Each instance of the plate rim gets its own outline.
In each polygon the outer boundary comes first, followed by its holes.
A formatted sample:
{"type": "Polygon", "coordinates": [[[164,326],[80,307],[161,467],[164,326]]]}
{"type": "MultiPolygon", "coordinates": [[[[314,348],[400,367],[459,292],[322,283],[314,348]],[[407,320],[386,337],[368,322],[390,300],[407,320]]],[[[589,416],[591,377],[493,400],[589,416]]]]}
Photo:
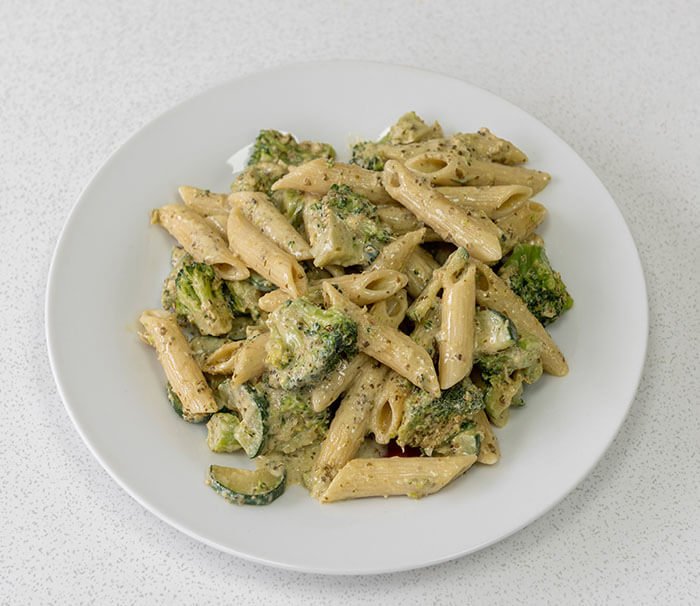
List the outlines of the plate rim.
{"type": "Polygon", "coordinates": [[[48,272],[44,301],[44,314],[45,334],[50,368],[59,394],[69,418],[89,451],[113,480],[132,498],[153,515],[189,537],[218,550],[263,565],[290,571],[337,576],[373,575],[414,570],[447,562],[479,551],[506,539],[543,517],[562,502],[599,464],[618,435],[636,398],[647,362],[649,335],[649,300],[646,276],[637,244],[620,208],[602,181],[575,149],[544,121],[505,98],[477,85],[445,72],[403,64],[369,60],[330,59],[325,60],[298,62],[284,62],[272,67],[222,81],[180,101],[149,119],[125,138],[102,160],[77,197],[63,223],[54,247],[48,272]],[[173,112],[227,87],[266,77],[291,69],[311,69],[316,66],[333,64],[351,66],[369,65],[446,78],[507,104],[510,108],[526,114],[573,152],[613,203],[611,210],[617,213],[631,243],[644,301],[640,308],[643,323],[642,346],[639,365],[633,391],[626,402],[618,423],[605,445],[580,474],[571,478],[559,497],[508,531],[482,543],[416,564],[390,565],[380,569],[347,568],[341,569],[309,566],[268,559],[237,550],[199,534],[149,503],[148,499],[130,489],[126,483],[106,462],[76,416],[68,401],[62,380],[57,369],[54,333],[53,301],[57,287],[55,275],[61,252],[67,241],[67,235],[81,207],[86,204],[91,190],[104,170],[136,139],[173,112]]]}

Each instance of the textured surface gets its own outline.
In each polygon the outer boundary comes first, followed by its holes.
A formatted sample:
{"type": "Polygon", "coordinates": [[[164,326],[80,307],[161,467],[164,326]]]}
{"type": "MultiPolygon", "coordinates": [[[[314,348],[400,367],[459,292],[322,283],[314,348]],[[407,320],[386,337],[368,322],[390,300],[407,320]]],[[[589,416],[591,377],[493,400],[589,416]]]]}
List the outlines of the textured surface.
{"type": "Polygon", "coordinates": [[[700,208],[697,202],[700,81],[696,69],[700,43],[700,10],[695,2],[536,3],[390,2],[136,2],[46,3],[5,0],[0,5],[0,241],[4,347],[0,349],[0,400],[5,410],[0,423],[0,603],[217,603],[241,600],[245,603],[362,603],[379,594],[405,604],[463,603],[465,594],[482,603],[590,603],[697,603],[700,599],[700,433],[698,365],[694,338],[700,327],[697,269],[700,258],[700,208]],[[648,359],[636,402],[616,441],[591,475],[554,510],[515,536],[477,554],[428,569],[379,577],[329,578],[268,569],[219,553],[186,537],[145,511],[115,484],[86,450],[64,410],[50,374],[44,341],[43,296],[52,249],[71,206],[95,170],[126,137],[173,104],[226,79],[285,63],[320,58],[373,59],[444,71],[499,94],[541,119],[578,151],[607,186],[627,220],[638,245],[648,281],[651,328],[648,359]]]}

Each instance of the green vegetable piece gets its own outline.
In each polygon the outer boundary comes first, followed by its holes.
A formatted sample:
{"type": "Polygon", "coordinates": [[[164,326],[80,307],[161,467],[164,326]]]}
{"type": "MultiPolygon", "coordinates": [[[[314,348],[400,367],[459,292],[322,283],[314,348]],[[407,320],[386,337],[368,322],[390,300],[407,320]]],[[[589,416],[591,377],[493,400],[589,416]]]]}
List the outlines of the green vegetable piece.
{"type": "Polygon", "coordinates": [[[176,293],[176,285],[175,280],[181,269],[183,264],[193,262],[192,257],[183,250],[185,249],[178,247],[173,247],[171,254],[171,270],[164,281],[161,296],[161,302],[163,309],[171,312],[175,311],[176,293]]]}
{"type": "Polygon", "coordinates": [[[517,331],[513,323],[504,315],[496,311],[488,309],[483,309],[476,312],[475,317],[475,353],[492,354],[507,348],[515,344],[517,340],[517,331]]]}
{"type": "Polygon", "coordinates": [[[276,162],[261,162],[247,167],[244,171],[238,174],[231,185],[231,192],[248,191],[261,192],[270,195],[272,185],[288,172],[287,167],[276,162]]]}
{"type": "Polygon", "coordinates": [[[408,446],[419,447],[429,454],[436,448],[442,446],[462,430],[466,423],[470,421],[470,415],[484,408],[483,393],[467,378],[454,386],[446,390],[437,398],[433,398],[426,392],[415,388],[406,400],[403,418],[397,433],[397,442],[401,447],[408,446]]]}
{"type": "Polygon", "coordinates": [[[266,363],[269,369],[268,380],[273,387],[289,390],[297,390],[321,379],[338,366],[341,360],[357,353],[357,324],[343,313],[333,308],[326,310],[312,303],[303,296],[294,300],[285,302],[268,316],[267,323],[270,330],[270,335],[266,348],[266,363]]]}
{"type": "Polygon", "coordinates": [[[438,121],[429,126],[419,115],[412,111],[401,116],[394,125],[392,125],[386,136],[382,138],[381,142],[393,145],[402,145],[415,143],[444,137],[442,129],[438,121]]]}
{"type": "Polygon", "coordinates": [[[444,456],[455,455],[479,455],[482,437],[478,427],[474,422],[469,421],[464,425],[462,430],[450,439],[448,443],[435,449],[435,454],[444,456]]]}
{"type": "Polygon", "coordinates": [[[195,415],[188,417],[184,416],[182,403],[180,399],[173,389],[169,382],[166,387],[167,398],[170,404],[177,415],[184,420],[191,423],[197,424],[205,422],[209,419],[210,415],[208,414],[195,415]]]}
{"type": "Polygon", "coordinates": [[[379,171],[383,170],[386,159],[380,152],[377,144],[370,141],[363,141],[356,144],[352,147],[351,163],[356,164],[368,170],[379,171]]]}
{"type": "Polygon", "coordinates": [[[523,406],[522,394],[524,383],[532,384],[542,376],[541,345],[539,341],[525,336],[519,340],[517,344],[499,352],[490,355],[478,354],[475,359],[475,364],[478,369],[485,384],[485,408],[491,422],[498,427],[503,427],[508,421],[510,406],[523,406]]]}
{"type": "Polygon", "coordinates": [[[240,469],[215,465],[209,467],[207,483],[214,491],[234,504],[259,506],[269,504],[284,493],[286,482],[286,473],[284,469],[276,469],[262,468],[255,470],[240,469]]]}
{"type": "Polygon", "coordinates": [[[277,162],[289,165],[299,165],[317,158],[325,158],[332,161],[336,156],[335,151],[329,144],[314,142],[299,142],[290,134],[284,134],[275,130],[261,130],[256,139],[253,148],[248,164],[250,166],[262,162],[277,162]]]}
{"type": "Polygon", "coordinates": [[[223,290],[223,281],[216,276],[212,267],[202,263],[185,262],[179,271],[175,280],[176,289],[175,302],[175,310],[177,314],[183,316],[197,328],[202,334],[215,336],[224,334],[232,329],[232,315],[223,290]]]}
{"type": "Polygon", "coordinates": [[[531,312],[544,326],[554,321],[564,312],[572,307],[573,302],[559,273],[553,270],[543,247],[533,244],[518,244],[499,270],[499,274],[516,294],[521,297],[531,312]]]}
{"type": "Polygon", "coordinates": [[[258,299],[262,296],[260,292],[250,280],[251,279],[232,281],[225,281],[226,290],[224,294],[228,294],[228,300],[229,306],[235,316],[248,315],[255,320],[260,316],[260,310],[258,306],[258,299]]]}
{"type": "Polygon", "coordinates": [[[246,383],[237,387],[231,387],[231,391],[229,396],[240,416],[240,423],[234,430],[234,437],[241,446],[249,458],[253,458],[261,454],[267,437],[268,402],[266,396],[254,386],[246,383]]]}
{"type": "Polygon", "coordinates": [[[375,260],[383,246],[391,240],[391,231],[382,225],[377,216],[376,206],[363,196],[354,192],[346,185],[333,184],[321,201],[310,205],[306,226],[312,241],[311,249],[317,266],[322,267],[333,265],[349,266],[356,265],[369,265],[375,260]]]}
{"type": "Polygon", "coordinates": [[[230,453],[242,449],[235,437],[235,431],[240,423],[237,416],[230,413],[220,412],[212,415],[207,424],[207,443],[209,447],[213,452],[222,453],[230,453]]]}
{"type": "Polygon", "coordinates": [[[312,409],[308,395],[280,390],[268,389],[267,394],[269,406],[268,425],[268,435],[265,451],[289,454],[309,445],[319,443],[325,438],[330,422],[330,415],[327,409],[319,413],[312,409]]]}

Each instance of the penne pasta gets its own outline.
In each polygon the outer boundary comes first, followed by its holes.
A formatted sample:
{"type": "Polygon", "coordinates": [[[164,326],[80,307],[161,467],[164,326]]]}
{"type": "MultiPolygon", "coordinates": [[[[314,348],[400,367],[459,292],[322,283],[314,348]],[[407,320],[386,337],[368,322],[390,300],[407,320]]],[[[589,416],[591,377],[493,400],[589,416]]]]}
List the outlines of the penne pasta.
{"type": "Polygon", "coordinates": [[[443,457],[403,457],[356,459],[349,461],[338,473],[320,498],[321,502],[326,503],[349,499],[379,496],[387,497],[404,495],[413,498],[419,498],[435,493],[468,470],[477,460],[475,454],[443,457]]]}
{"type": "Polygon", "coordinates": [[[530,200],[521,207],[512,213],[496,221],[499,228],[503,231],[505,238],[503,242],[503,249],[504,253],[510,252],[515,246],[515,245],[529,237],[545,218],[547,213],[546,208],[537,202],[530,200]]]}
{"type": "Polygon", "coordinates": [[[440,265],[425,249],[418,247],[409,255],[404,267],[404,272],[408,277],[407,289],[408,293],[414,298],[418,296],[423,290],[432,277],[433,273],[440,265]]]}
{"type": "Polygon", "coordinates": [[[175,393],[181,401],[183,418],[190,421],[198,421],[201,417],[218,411],[219,407],[202,373],[193,356],[186,339],[177,324],[174,314],[160,310],[148,310],[141,314],[140,321],[144,330],[144,340],[155,349],[167,379],[175,393]]]}
{"type": "Polygon", "coordinates": [[[370,416],[369,429],[373,434],[376,442],[382,444],[388,444],[396,435],[402,419],[406,399],[411,392],[413,388],[409,381],[395,372],[390,372],[378,395],[370,416]]]}
{"type": "Polygon", "coordinates": [[[214,227],[195,211],[185,206],[172,204],[164,206],[152,212],[151,222],[160,225],[165,228],[196,261],[211,265],[222,278],[229,280],[239,280],[246,279],[250,275],[246,266],[229,248],[226,242],[214,227]]]}
{"type": "Polygon", "coordinates": [[[533,193],[531,188],[521,185],[496,185],[483,187],[465,186],[446,186],[436,187],[437,190],[453,203],[467,210],[482,212],[491,219],[496,220],[506,216],[523,206],[529,200],[533,193]]]}
{"type": "Polygon", "coordinates": [[[430,279],[421,292],[410,306],[407,312],[408,317],[417,322],[421,322],[436,305],[439,294],[445,282],[450,280],[464,271],[469,263],[469,256],[465,249],[456,249],[448,258],[443,265],[433,271],[430,279]]]}
{"type": "Polygon", "coordinates": [[[336,474],[345,464],[355,456],[366,435],[368,418],[374,401],[374,397],[386,373],[386,368],[371,359],[367,359],[360,367],[357,379],[343,399],[332,421],[326,437],[322,443],[311,473],[311,494],[317,498],[321,497],[336,474]]]}
{"type": "Polygon", "coordinates": [[[178,190],[180,197],[185,205],[194,210],[203,216],[218,215],[227,215],[230,209],[227,200],[227,194],[214,193],[210,191],[197,188],[190,186],[180,186],[178,190]]]}
{"type": "Polygon", "coordinates": [[[406,168],[426,179],[433,185],[451,186],[458,185],[484,186],[499,185],[521,185],[531,188],[533,193],[537,193],[546,187],[552,177],[547,172],[532,170],[517,166],[508,166],[486,160],[481,160],[449,152],[427,152],[409,159],[405,163],[406,168]]]}
{"type": "Polygon", "coordinates": [[[360,353],[349,360],[343,360],[335,371],[329,375],[324,382],[312,388],[310,393],[310,397],[312,408],[317,412],[324,410],[329,406],[352,385],[360,370],[367,362],[370,358],[364,354],[360,353]]]}
{"type": "Polygon", "coordinates": [[[372,316],[352,303],[331,285],[326,283],[322,286],[327,303],[345,313],[358,324],[358,348],[362,351],[404,376],[416,386],[435,396],[440,394],[438,379],[431,359],[427,352],[403,333],[389,326],[379,324],[372,316]]]}
{"type": "Polygon", "coordinates": [[[458,279],[453,276],[446,276],[443,282],[443,293],[441,303],[441,328],[438,335],[439,353],[439,374],[440,386],[442,390],[448,389],[466,377],[471,372],[474,341],[475,284],[475,267],[471,264],[458,279]]]}
{"type": "Polygon", "coordinates": [[[264,193],[254,192],[237,192],[231,194],[228,199],[231,208],[240,208],[244,216],[268,238],[280,248],[288,253],[298,260],[308,260],[313,258],[309,245],[287,220],[285,216],[281,214],[264,193]]]}
{"type": "Polygon", "coordinates": [[[232,250],[242,259],[245,264],[294,298],[305,293],[307,289],[307,281],[304,270],[293,256],[277,247],[274,243],[259,231],[246,219],[239,207],[232,210],[229,216],[227,228],[229,236],[229,244],[232,250]]]}
{"type": "Polygon", "coordinates": [[[245,340],[231,342],[221,346],[207,357],[202,367],[203,371],[209,374],[224,375],[231,375],[231,384],[240,385],[262,374],[265,368],[264,360],[269,333],[265,332],[245,340]]]}
{"type": "Polygon", "coordinates": [[[319,195],[325,195],[333,184],[347,185],[354,191],[364,196],[374,203],[382,203],[391,202],[391,198],[384,189],[382,184],[381,173],[364,169],[355,165],[332,162],[322,159],[317,159],[295,167],[291,167],[290,172],[273,184],[272,191],[277,191],[283,189],[295,189],[319,195]]]}
{"type": "Polygon", "coordinates": [[[506,283],[487,266],[472,259],[476,269],[476,301],[479,305],[499,312],[505,315],[514,323],[519,334],[533,336],[541,342],[543,350],[541,354],[543,369],[547,372],[556,376],[565,376],[568,372],[568,366],[563,355],[547,331],[528,309],[524,302],[508,287],[506,283]]]}
{"type": "Polygon", "coordinates": [[[496,463],[500,458],[500,448],[496,437],[491,427],[485,411],[482,410],[474,414],[473,420],[477,427],[477,430],[481,438],[481,442],[477,461],[482,464],[491,465],[496,463]]]}
{"type": "Polygon", "coordinates": [[[422,228],[415,231],[404,234],[384,247],[370,267],[370,270],[386,269],[400,271],[406,264],[408,260],[421,242],[426,229],[422,228]]]}
{"type": "Polygon", "coordinates": [[[281,289],[277,289],[261,296],[258,300],[258,306],[262,312],[271,312],[278,308],[283,303],[291,299],[291,297],[289,293],[281,289]]]}
{"type": "Polygon", "coordinates": [[[451,203],[441,194],[432,188],[422,179],[412,174],[407,168],[395,161],[390,161],[385,164],[383,175],[384,186],[389,194],[410,210],[419,218],[436,231],[442,238],[467,249],[471,255],[486,262],[498,261],[502,256],[499,238],[492,230],[484,229],[484,221],[477,221],[465,211],[451,203]]]}
{"type": "Polygon", "coordinates": [[[357,274],[351,274],[341,277],[324,279],[323,282],[334,285],[341,293],[357,305],[366,305],[387,299],[404,288],[408,281],[406,276],[398,271],[386,269],[377,269],[357,274]]]}

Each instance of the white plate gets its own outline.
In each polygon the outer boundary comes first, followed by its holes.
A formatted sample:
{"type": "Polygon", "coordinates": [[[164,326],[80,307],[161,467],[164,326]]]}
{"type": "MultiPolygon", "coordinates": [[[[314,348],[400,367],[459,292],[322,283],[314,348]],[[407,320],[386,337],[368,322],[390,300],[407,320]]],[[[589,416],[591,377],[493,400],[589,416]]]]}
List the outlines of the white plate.
{"type": "Polygon", "coordinates": [[[575,487],[595,465],[613,439],[632,402],[645,357],[647,330],[647,298],[639,258],[625,222],[603,185],[569,146],[532,116],[492,94],[450,77],[405,67],[355,62],[326,62],[286,67],[224,84],[177,106],[138,132],[107,161],[83,193],[66,224],[54,256],[47,293],[47,337],[52,367],[68,412],[88,447],[114,479],[146,508],[181,531],[212,546],[254,561],[296,570],[337,574],[389,572],[429,565],[473,552],[508,536],[545,513],[575,487]],[[350,140],[373,137],[407,109],[441,122],[447,132],[488,127],[525,149],[533,166],[551,172],[554,181],[538,198],[551,212],[543,231],[550,258],[569,286],[576,305],[552,330],[572,369],[566,378],[546,377],[527,392],[527,407],[514,413],[506,429],[498,432],[503,457],[496,467],[477,466],[442,492],[422,500],[374,499],[321,506],[296,486],[269,507],[233,507],[203,484],[208,464],[228,460],[207,450],[204,428],[179,421],[164,398],[164,379],[152,352],[138,342],[135,322],[142,308],[157,306],[171,243],[164,231],[148,225],[149,209],[176,199],[176,186],[186,183],[225,191],[231,179],[226,159],[237,149],[250,142],[260,128],[287,130],[304,138],[328,141],[344,154],[350,140]]]}

